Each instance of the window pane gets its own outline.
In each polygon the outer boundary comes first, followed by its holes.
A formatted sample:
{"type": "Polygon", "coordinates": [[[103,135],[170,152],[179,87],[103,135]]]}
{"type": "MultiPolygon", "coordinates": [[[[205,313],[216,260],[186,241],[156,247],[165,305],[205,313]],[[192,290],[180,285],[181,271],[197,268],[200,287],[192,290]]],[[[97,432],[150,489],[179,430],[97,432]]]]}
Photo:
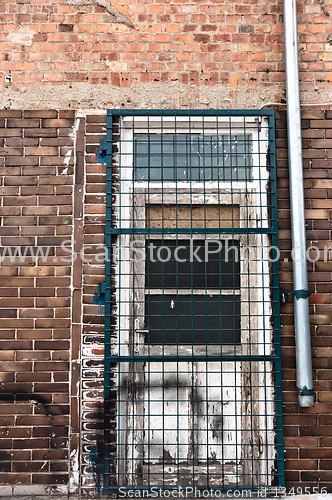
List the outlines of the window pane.
{"type": "Polygon", "coordinates": [[[134,138],[134,164],[135,180],[142,181],[212,181],[251,180],[252,172],[252,135],[219,135],[177,134],[136,134],[134,138]]]}
{"type": "Polygon", "coordinates": [[[146,242],[146,289],[239,289],[240,283],[239,242],[235,240],[159,240],[151,239],[146,242]]]}
{"type": "Polygon", "coordinates": [[[146,300],[146,322],[148,333],[144,341],[149,344],[167,345],[174,344],[208,345],[213,344],[240,344],[240,296],[224,296],[190,295],[186,296],[168,295],[147,295],[146,300]]]}

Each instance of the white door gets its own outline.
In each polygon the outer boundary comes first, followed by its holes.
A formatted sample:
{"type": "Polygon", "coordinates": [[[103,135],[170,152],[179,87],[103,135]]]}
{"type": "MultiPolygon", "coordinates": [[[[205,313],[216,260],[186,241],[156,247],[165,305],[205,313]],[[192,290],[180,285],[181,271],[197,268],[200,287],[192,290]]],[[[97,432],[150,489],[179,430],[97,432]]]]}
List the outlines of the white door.
{"type": "Polygon", "coordinates": [[[188,137],[188,122],[176,124],[182,131],[174,130],[174,117],[165,131],[154,121],[150,132],[145,121],[136,123],[135,134],[124,122],[119,174],[119,195],[117,199],[118,226],[123,232],[118,241],[117,279],[118,353],[122,357],[118,369],[118,406],[117,431],[119,484],[138,486],[215,486],[262,486],[270,484],[274,460],[273,387],[271,363],[259,357],[272,354],[271,308],[268,259],[264,252],[247,257],[252,249],[261,250],[268,245],[267,236],[258,230],[266,224],[267,202],[266,190],[268,175],[263,159],[266,151],[261,143],[259,153],[250,132],[239,136],[202,134],[202,124],[194,124],[188,137]],[[209,156],[209,175],[202,180],[201,156],[209,156]],[[213,163],[216,148],[218,163],[223,155],[223,181],[219,181],[221,166],[213,163]],[[259,158],[259,168],[254,175],[254,155],[259,158]],[[238,157],[235,168],[225,157],[238,157]],[[179,160],[184,161],[183,167],[178,166],[179,160]]]}

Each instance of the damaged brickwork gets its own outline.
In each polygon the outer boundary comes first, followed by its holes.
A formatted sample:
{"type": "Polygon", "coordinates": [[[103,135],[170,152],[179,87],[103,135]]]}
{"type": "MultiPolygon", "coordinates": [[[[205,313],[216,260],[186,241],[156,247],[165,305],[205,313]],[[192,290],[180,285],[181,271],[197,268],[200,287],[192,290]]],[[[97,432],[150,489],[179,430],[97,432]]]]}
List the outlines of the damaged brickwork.
{"type": "MultiPolygon", "coordinates": [[[[284,80],[282,1],[278,0],[231,2],[198,0],[193,3],[186,0],[168,3],[158,1],[117,3],[106,0],[51,0],[42,3],[34,0],[28,6],[21,2],[7,2],[0,5],[1,39],[0,103],[7,108],[24,108],[28,99],[30,107],[43,109],[64,107],[102,109],[113,107],[219,107],[259,107],[270,102],[281,102],[285,99],[284,80]]],[[[306,0],[298,4],[300,71],[302,99],[306,103],[330,102],[330,86],[332,79],[332,55],[330,41],[332,30],[329,14],[332,6],[313,0],[306,0]]]]}

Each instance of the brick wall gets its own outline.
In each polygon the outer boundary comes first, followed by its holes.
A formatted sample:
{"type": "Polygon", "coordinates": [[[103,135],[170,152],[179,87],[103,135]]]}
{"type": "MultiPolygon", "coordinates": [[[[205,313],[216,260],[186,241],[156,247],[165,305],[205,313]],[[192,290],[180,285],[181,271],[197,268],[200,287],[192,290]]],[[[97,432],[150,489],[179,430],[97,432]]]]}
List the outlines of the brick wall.
{"type": "MultiPolygon", "coordinates": [[[[212,85],[223,82],[235,88],[239,77],[252,85],[283,79],[283,74],[278,77],[275,71],[276,62],[280,73],[282,58],[282,28],[281,17],[282,5],[278,0],[260,1],[244,1],[240,4],[227,2],[198,0],[193,4],[185,0],[175,3],[152,1],[111,2],[115,12],[121,15],[118,19],[99,6],[97,0],[86,6],[69,5],[65,0],[44,2],[44,6],[40,9],[41,2],[34,0],[29,9],[22,3],[2,5],[1,20],[5,25],[3,53],[3,70],[12,74],[14,88],[23,85],[32,87],[37,80],[39,85],[58,85],[63,83],[86,82],[93,84],[109,84],[126,88],[133,84],[153,82],[212,85]],[[12,33],[20,27],[27,30],[30,47],[25,53],[22,62],[22,46],[19,42],[19,33],[12,33]]],[[[326,21],[319,8],[308,15],[321,25],[326,21]]]]}
{"type": "MultiPolygon", "coordinates": [[[[100,139],[105,137],[105,113],[77,114],[76,121],[72,111],[5,111],[0,111],[0,175],[1,180],[0,229],[1,247],[36,246],[50,247],[48,259],[34,261],[30,255],[22,262],[15,258],[4,257],[0,267],[0,378],[1,465],[0,484],[13,484],[15,491],[43,491],[43,486],[56,485],[63,492],[70,480],[72,491],[81,485],[81,492],[92,497],[95,493],[95,483],[88,455],[103,431],[103,312],[93,302],[93,295],[104,276],[103,264],[95,259],[102,244],[105,219],[105,171],[95,159],[94,152],[100,139]],[[75,252],[80,253],[83,247],[83,261],[78,258],[71,263],[60,245],[65,240],[70,240],[75,252]]],[[[324,486],[331,492],[332,432],[330,422],[332,411],[331,386],[331,291],[332,263],[330,257],[324,262],[323,248],[331,246],[332,214],[332,188],[330,139],[332,128],[332,112],[313,109],[302,112],[304,166],[308,245],[315,245],[322,251],[320,260],[309,264],[309,278],[315,398],[315,407],[299,409],[297,402],[292,298],[282,306],[283,384],[285,459],[287,487],[324,486]]],[[[278,111],[277,117],[278,194],[281,259],[281,286],[289,292],[293,290],[291,262],[284,262],[284,258],[291,259],[286,124],[285,112],[278,111]]]]}
{"type": "MultiPolygon", "coordinates": [[[[332,112],[313,109],[302,112],[305,201],[306,207],[307,245],[317,247],[321,253],[318,262],[308,262],[309,289],[312,294],[309,299],[312,342],[312,349],[315,404],[314,408],[299,408],[297,403],[293,311],[293,300],[290,296],[288,303],[282,306],[283,387],[286,480],[288,489],[294,487],[326,487],[328,491],[332,492],[332,431],[331,424],[332,402],[331,392],[332,386],[332,349],[331,326],[332,315],[331,294],[332,262],[330,253],[324,263],[324,246],[332,248],[331,234],[332,224],[332,165],[331,158],[332,112]]],[[[277,136],[279,220],[281,257],[281,285],[288,293],[293,290],[292,278],[291,245],[287,157],[286,120],[285,113],[277,113],[277,136]]],[[[310,255],[313,261],[319,256],[314,250],[310,255]]]]}
{"type": "Polygon", "coordinates": [[[71,354],[71,299],[72,271],[70,263],[61,262],[61,241],[71,239],[73,211],[73,142],[70,136],[73,125],[73,111],[2,111],[0,113],[0,190],[1,194],[0,213],[0,233],[1,253],[0,278],[0,420],[1,427],[0,448],[0,482],[15,485],[64,485],[68,483],[69,463],[70,414],[69,365],[71,354]],[[3,252],[31,246],[26,258],[5,256],[3,252]],[[45,257],[33,258],[38,247],[45,249],[45,257]]]}
{"type": "Polygon", "coordinates": [[[75,493],[81,482],[87,493],[95,494],[95,481],[88,456],[98,439],[102,438],[103,419],[103,315],[99,307],[93,304],[93,297],[99,282],[104,281],[104,264],[94,257],[103,241],[105,215],[105,172],[95,158],[94,152],[105,132],[105,114],[85,116],[78,113],[75,121],[73,111],[5,111],[0,111],[0,244],[1,252],[0,275],[0,419],[2,430],[0,438],[0,484],[12,484],[14,494],[45,493],[44,486],[53,485],[60,493],[69,489],[75,493]],[[31,247],[26,257],[14,256],[20,249],[23,256],[26,246],[31,247]],[[40,247],[44,250],[44,257],[33,258],[40,247]]]}
{"type": "MultiPolygon", "coordinates": [[[[49,0],[13,1],[0,4],[1,44],[0,98],[5,105],[11,107],[14,102],[22,108],[27,97],[36,106],[50,107],[56,102],[67,107],[97,107],[126,106],[128,102],[145,107],[162,103],[176,108],[183,106],[215,106],[245,107],[247,102],[280,102],[284,97],[283,27],[282,0],[243,0],[239,2],[228,2],[224,0],[179,0],[168,2],[157,0],[129,0],[125,2],[110,2],[108,9],[100,6],[98,0],[49,0]]],[[[332,54],[330,45],[332,4],[326,0],[303,0],[298,7],[301,88],[308,102],[330,101],[329,89],[332,78],[332,54]]]]}

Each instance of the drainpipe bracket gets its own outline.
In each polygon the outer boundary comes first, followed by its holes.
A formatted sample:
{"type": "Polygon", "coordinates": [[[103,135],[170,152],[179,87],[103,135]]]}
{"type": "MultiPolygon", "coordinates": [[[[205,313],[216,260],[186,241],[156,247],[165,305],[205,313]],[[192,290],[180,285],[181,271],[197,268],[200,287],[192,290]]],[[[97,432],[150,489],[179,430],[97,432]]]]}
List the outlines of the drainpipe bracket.
{"type": "Polygon", "coordinates": [[[305,386],[301,389],[302,388],[297,388],[299,397],[300,396],[313,396],[314,394],[314,390],[312,389],[308,389],[307,386],[305,386]]]}
{"type": "Polygon", "coordinates": [[[301,299],[307,299],[311,294],[312,293],[308,291],[310,290],[303,289],[299,289],[301,290],[296,290],[291,292],[291,296],[292,294],[294,296],[296,300],[301,299]]]}

